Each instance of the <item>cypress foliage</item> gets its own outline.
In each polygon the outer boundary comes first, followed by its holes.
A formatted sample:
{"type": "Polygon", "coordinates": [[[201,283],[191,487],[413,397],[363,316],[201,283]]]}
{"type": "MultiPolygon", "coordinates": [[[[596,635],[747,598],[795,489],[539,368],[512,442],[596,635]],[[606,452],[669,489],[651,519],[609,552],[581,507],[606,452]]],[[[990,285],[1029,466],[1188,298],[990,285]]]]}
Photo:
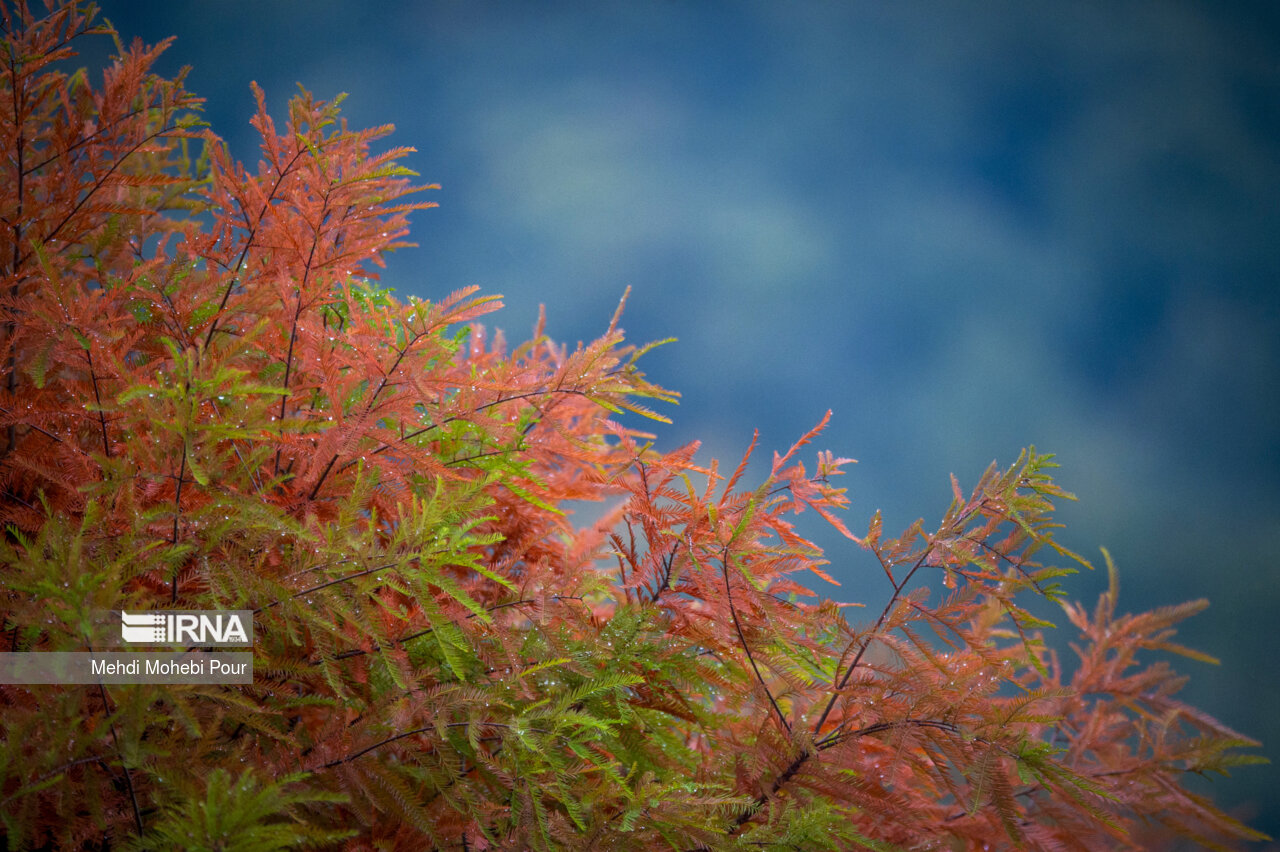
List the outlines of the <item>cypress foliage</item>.
{"type": "Polygon", "coordinates": [[[62,71],[78,38],[109,33],[82,2],[59,2],[42,18],[22,2],[4,4],[0,86],[0,524],[0,590],[4,651],[89,651],[94,611],[245,608],[254,612],[256,681],[250,686],[0,686],[0,829],[8,849],[790,849],[1147,848],[1177,834],[1220,849],[1260,836],[1182,786],[1182,777],[1256,761],[1251,741],[1175,698],[1180,678],[1139,651],[1191,653],[1170,642],[1173,626],[1203,602],[1130,617],[1118,614],[1115,582],[1092,612],[1064,600],[1057,581],[1083,560],[1054,541],[1052,459],[1033,450],[955,497],[938,527],[886,538],[877,515],[861,536],[844,525],[845,492],[831,483],[849,461],[821,451],[811,471],[798,455],[827,420],[774,460],[764,482],[744,484],[750,449],[731,475],[694,463],[695,446],[660,453],[630,422],[677,395],[646,380],[615,316],[599,339],[571,350],[543,333],[513,348],[477,323],[500,303],[469,288],[432,301],[400,300],[375,282],[382,254],[407,245],[408,214],[431,206],[400,161],[410,149],[373,150],[391,129],[349,130],[334,103],[299,94],[279,129],[256,89],[260,160],[253,169],[235,161],[199,117],[200,100],[150,69],[165,46],[123,45],[101,78],[62,71]],[[826,563],[790,518],[811,508],[880,563],[865,611],[849,612],[797,582],[826,563]],[[1066,667],[1046,648],[1025,597],[1057,599],[1079,636],[1078,660],[1066,667]],[[566,503],[604,501],[599,520],[576,527],[566,503]]]}

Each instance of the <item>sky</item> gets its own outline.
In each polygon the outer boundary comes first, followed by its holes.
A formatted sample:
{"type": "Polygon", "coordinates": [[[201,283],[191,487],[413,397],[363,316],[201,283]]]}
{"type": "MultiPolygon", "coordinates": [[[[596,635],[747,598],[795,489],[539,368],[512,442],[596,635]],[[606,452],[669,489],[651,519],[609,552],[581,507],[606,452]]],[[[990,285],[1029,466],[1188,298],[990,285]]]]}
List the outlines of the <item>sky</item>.
{"type": "MultiPolygon", "coordinates": [[[[1280,595],[1280,7],[1263,2],[941,3],[736,2],[531,3],[294,0],[104,0],[102,10],[127,38],[178,36],[160,70],[192,65],[188,87],[208,99],[205,117],[240,157],[256,163],[250,80],[260,83],[277,118],[299,83],[322,99],[348,92],[344,113],[354,127],[395,123],[390,143],[418,149],[405,163],[442,188],[429,194],[441,207],[413,216],[415,247],[391,256],[382,283],[426,299],[472,284],[506,299],[492,324],[521,339],[545,303],[551,336],[572,342],[601,335],[624,289],[633,290],[622,324],[632,342],[679,338],[643,359],[650,377],[684,395],[657,436],[666,449],[701,439],[704,456],[736,461],[759,428],[764,461],[833,410],[832,424],[816,445],[859,460],[847,477],[855,531],[881,508],[887,529],[938,520],[950,497],[948,473],[971,485],[993,459],[1007,467],[1028,444],[1057,455],[1060,483],[1081,499],[1061,508],[1062,541],[1095,560],[1105,545],[1121,568],[1121,608],[1141,609],[1207,596],[1213,606],[1179,631],[1182,641],[1224,660],[1218,668],[1183,660],[1187,698],[1252,737],[1280,764],[1280,641],[1270,626],[1280,595]]],[[[1243,769],[1211,789],[1260,828],[1280,836],[1280,766],[1243,769]]],[[[887,591],[865,554],[835,535],[822,539],[841,587],[822,590],[840,600],[883,601],[887,591]]],[[[1102,571],[1069,580],[1071,595],[1090,601],[1106,586],[1102,571]]]]}

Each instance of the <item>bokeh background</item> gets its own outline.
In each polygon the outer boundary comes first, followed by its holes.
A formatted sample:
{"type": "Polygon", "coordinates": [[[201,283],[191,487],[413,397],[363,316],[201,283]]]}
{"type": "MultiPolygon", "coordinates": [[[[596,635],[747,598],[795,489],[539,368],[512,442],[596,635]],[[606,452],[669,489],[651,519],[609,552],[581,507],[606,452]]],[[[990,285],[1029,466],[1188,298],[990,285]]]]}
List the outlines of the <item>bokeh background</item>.
{"type": "MultiPolygon", "coordinates": [[[[1106,545],[1122,570],[1122,607],[1145,608],[1208,596],[1214,605],[1180,632],[1184,642],[1223,659],[1222,666],[1178,662],[1193,677],[1185,695],[1280,756],[1277,614],[1280,592],[1280,5],[1216,0],[1086,3],[657,2],[531,3],[292,0],[105,0],[102,11],[128,37],[179,37],[161,68],[193,65],[188,86],[208,99],[206,117],[240,157],[256,162],[249,81],[261,83],[278,118],[299,82],[322,98],[350,92],[344,110],[354,127],[396,123],[392,142],[419,149],[407,164],[443,188],[430,196],[442,206],[414,217],[415,248],[392,256],[383,283],[429,299],[470,283],[507,298],[494,323],[522,340],[545,302],[553,336],[570,342],[599,336],[625,287],[634,289],[623,324],[633,341],[680,338],[646,358],[650,376],[685,395],[659,439],[668,448],[700,438],[706,455],[736,460],[758,427],[766,460],[833,409],[833,423],[818,445],[860,459],[848,478],[855,530],[879,507],[889,529],[939,517],[949,499],[948,473],[970,485],[993,458],[1007,466],[1028,443],[1058,454],[1061,483],[1081,498],[1061,511],[1065,542],[1093,558],[1106,545]]],[[[1280,836],[1280,768],[1255,767],[1213,784],[1215,795],[1264,830],[1280,836]]],[[[850,543],[826,536],[839,600],[884,601],[883,578],[850,543]]],[[[1072,594],[1090,601],[1106,585],[1103,570],[1071,579],[1072,594]]],[[[92,67],[110,46],[102,39],[81,56],[92,67]]]]}

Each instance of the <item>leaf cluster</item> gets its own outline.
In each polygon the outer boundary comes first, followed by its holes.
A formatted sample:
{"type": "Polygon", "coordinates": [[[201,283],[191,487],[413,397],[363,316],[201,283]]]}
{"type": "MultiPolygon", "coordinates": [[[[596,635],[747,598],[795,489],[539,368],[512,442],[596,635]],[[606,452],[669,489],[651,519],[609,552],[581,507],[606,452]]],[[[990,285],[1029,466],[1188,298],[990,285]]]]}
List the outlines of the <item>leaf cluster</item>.
{"type": "Polygon", "coordinates": [[[1142,848],[1165,830],[1220,848],[1260,836],[1185,788],[1182,777],[1257,761],[1250,741],[1175,698],[1181,680],[1148,650],[1192,654],[1171,641],[1173,626],[1202,604],[1117,616],[1115,583],[1092,613],[1065,599],[1057,582],[1083,561],[1054,541],[1052,459],[1031,449],[1005,471],[992,466],[968,495],[959,488],[935,532],[919,523],[892,539],[875,516],[859,536],[842,519],[849,498],[833,483],[850,461],[822,451],[811,470],[799,458],[827,419],[773,461],[763,483],[744,485],[755,442],[730,474],[695,462],[696,445],[660,453],[634,424],[677,395],[648,381],[614,317],[598,340],[569,349],[537,329],[515,348],[478,323],[500,303],[470,287],[432,300],[400,300],[376,282],[383,253],[405,246],[409,214],[432,206],[401,162],[410,149],[373,150],[391,129],[349,130],[334,103],[299,94],[278,128],[256,88],[260,160],[246,167],[198,120],[200,100],[150,69],[165,46],[122,46],[99,84],[62,70],[75,39],[101,32],[87,3],[57,2],[43,18],[22,2],[4,5],[0,70],[0,232],[0,593],[5,651],[71,651],[101,648],[100,613],[168,608],[254,611],[253,685],[0,686],[0,833],[9,849],[753,849],[1142,848]],[[794,515],[811,509],[873,558],[866,611],[814,596],[802,579],[829,579],[822,550],[798,533],[794,515]],[[1045,645],[1027,598],[1058,600],[1081,637],[1070,672],[1045,645]],[[568,507],[597,500],[597,520],[577,525],[568,507]]]}

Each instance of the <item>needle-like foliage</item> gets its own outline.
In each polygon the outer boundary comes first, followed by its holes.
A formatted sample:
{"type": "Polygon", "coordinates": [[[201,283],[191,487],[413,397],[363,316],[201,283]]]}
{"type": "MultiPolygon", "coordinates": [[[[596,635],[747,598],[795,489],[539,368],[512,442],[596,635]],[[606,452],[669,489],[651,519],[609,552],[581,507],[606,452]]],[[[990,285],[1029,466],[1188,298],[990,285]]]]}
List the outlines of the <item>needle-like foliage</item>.
{"type": "Polygon", "coordinates": [[[1117,613],[1115,583],[1093,612],[1064,601],[1080,658],[1065,666],[1047,649],[1027,598],[1062,599],[1057,581],[1082,560],[1054,542],[1051,460],[1031,450],[1005,471],[993,466],[967,495],[959,487],[938,528],[887,538],[876,515],[862,536],[845,527],[846,493],[832,483],[849,461],[821,452],[810,469],[799,456],[825,420],[747,485],[749,451],[731,475],[695,463],[695,446],[662,453],[629,423],[676,396],[646,380],[614,317],[598,340],[571,350],[536,332],[514,349],[476,323],[500,303],[471,289],[406,303],[374,283],[382,253],[407,245],[408,214],[426,207],[399,150],[374,151],[389,129],[349,130],[334,103],[299,94],[278,127],[256,88],[260,161],[243,166],[199,120],[200,100],[150,69],[164,46],[123,45],[101,77],[66,70],[77,38],[110,32],[83,2],[58,2],[41,17],[24,1],[3,3],[0,90],[0,582],[4,651],[91,651],[94,612],[167,608],[254,611],[253,685],[0,686],[0,834],[7,849],[677,849],[1143,849],[1171,832],[1220,848],[1259,836],[1183,786],[1183,777],[1251,762],[1250,741],[1175,698],[1181,680],[1152,651],[1188,652],[1170,642],[1173,626],[1202,603],[1129,617],[1117,613]],[[811,509],[873,557],[871,574],[840,593],[869,607],[853,610],[813,595],[801,580],[828,578],[822,553],[792,522],[811,509]],[[567,506],[587,499],[603,504],[595,522],[575,526],[567,506]]]}

